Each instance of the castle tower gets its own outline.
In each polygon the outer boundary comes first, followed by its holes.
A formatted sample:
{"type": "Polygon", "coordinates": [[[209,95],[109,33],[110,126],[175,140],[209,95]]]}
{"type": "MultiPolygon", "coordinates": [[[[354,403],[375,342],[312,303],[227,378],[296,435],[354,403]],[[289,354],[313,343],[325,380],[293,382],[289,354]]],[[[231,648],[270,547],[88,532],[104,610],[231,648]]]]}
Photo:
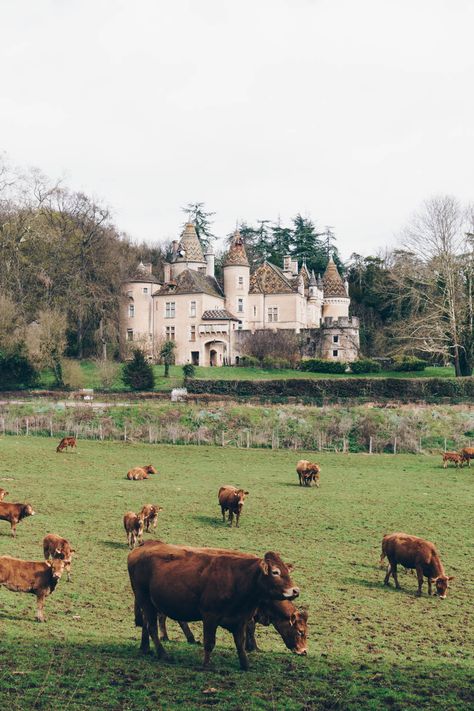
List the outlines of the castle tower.
{"type": "Polygon", "coordinates": [[[240,320],[244,329],[247,328],[247,324],[249,315],[249,290],[250,268],[243,240],[238,229],[234,233],[230,247],[223,264],[224,286],[226,309],[240,320]]]}
{"type": "Polygon", "coordinates": [[[323,286],[323,309],[322,313],[323,319],[329,317],[336,319],[343,317],[347,318],[349,314],[350,299],[347,294],[345,286],[331,255],[322,280],[323,286]]]}
{"type": "Polygon", "coordinates": [[[312,328],[320,326],[322,315],[322,305],[323,301],[322,282],[319,285],[313,269],[310,278],[308,288],[308,327],[312,328]]]}
{"type": "Polygon", "coordinates": [[[175,278],[177,276],[186,269],[189,269],[206,273],[207,263],[203,253],[202,249],[194,224],[187,223],[184,229],[177,247],[171,268],[171,276],[175,278]]]}
{"type": "Polygon", "coordinates": [[[160,290],[160,284],[157,278],[152,274],[152,263],[144,264],[140,262],[134,274],[122,283],[122,295],[120,311],[120,334],[122,354],[125,358],[133,347],[140,347],[150,356],[153,351],[153,335],[154,331],[153,316],[153,294],[160,290]]]}

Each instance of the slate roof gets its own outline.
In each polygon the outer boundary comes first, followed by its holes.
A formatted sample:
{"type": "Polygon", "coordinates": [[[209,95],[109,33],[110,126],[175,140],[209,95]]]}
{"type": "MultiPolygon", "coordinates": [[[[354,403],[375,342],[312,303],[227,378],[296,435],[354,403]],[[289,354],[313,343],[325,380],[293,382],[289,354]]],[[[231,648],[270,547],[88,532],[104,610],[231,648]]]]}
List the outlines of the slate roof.
{"type": "Polygon", "coordinates": [[[322,280],[323,284],[324,298],[339,297],[343,297],[348,298],[344,283],[334,262],[332,256],[331,256],[322,280]]]}
{"type": "Polygon", "coordinates": [[[225,309],[215,309],[213,310],[208,310],[204,312],[202,316],[202,320],[232,320],[239,321],[239,319],[231,314],[230,312],[225,309]]]}
{"type": "Polygon", "coordinates": [[[163,285],[162,289],[157,294],[157,296],[196,293],[204,293],[213,296],[223,298],[224,294],[216,279],[208,276],[203,273],[190,269],[186,269],[173,280],[163,285]]]}

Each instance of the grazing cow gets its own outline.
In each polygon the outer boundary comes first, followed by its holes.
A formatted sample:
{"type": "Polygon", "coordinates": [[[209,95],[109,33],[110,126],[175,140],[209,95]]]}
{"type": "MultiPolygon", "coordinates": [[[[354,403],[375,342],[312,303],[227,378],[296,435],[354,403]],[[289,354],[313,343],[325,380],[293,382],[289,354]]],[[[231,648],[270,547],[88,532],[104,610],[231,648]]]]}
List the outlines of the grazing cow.
{"type": "Polygon", "coordinates": [[[158,513],[164,509],[161,506],[149,504],[143,506],[139,514],[141,516],[143,516],[145,528],[145,532],[150,532],[150,527],[152,527],[154,533],[157,525],[158,513]]]}
{"type": "Polygon", "coordinates": [[[463,455],[457,452],[443,452],[443,468],[447,468],[449,462],[453,462],[457,468],[460,466],[462,467],[464,463],[465,459],[463,455]]]}
{"type": "Polygon", "coordinates": [[[317,487],[321,486],[320,485],[320,466],[316,463],[311,462],[307,460],[300,460],[297,464],[296,470],[299,478],[299,482],[300,486],[311,486],[313,480],[317,487]]]}
{"type": "Polygon", "coordinates": [[[70,572],[72,560],[72,555],[75,551],[67,540],[55,534],[47,534],[43,540],[43,550],[45,559],[60,559],[64,561],[64,568],[67,573],[67,580],[69,583],[71,576],[70,572]]]}
{"type": "Polygon", "coordinates": [[[27,561],[7,556],[0,556],[0,584],[13,592],[23,592],[35,594],[37,598],[37,608],[36,619],[40,622],[44,622],[44,606],[45,598],[53,592],[64,570],[65,565],[64,560],[59,559],[43,562],[27,561]]]}
{"type": "Polygon", "coordinates": [[[0,502],[3,501],[4,497],[9,495],[9,492],[6,490],[2,488],[0,488],[0,502]]]}
{"type": "Polygon", "coordinates": [[[208,665],[215,641],[217,627],[221,626],[232,632],[242,670],[248,670],[248,661],[245,649],[245,627],[262,601],[270,599],[281,600],[291,600],[299,595],[299,589],[293,585],[288,568],[277,553],[267,552],[262,560],[253,555],[201,548],[192,548],[151,541],[133,550],[128,557],[128,567],[132,589],[135,596],[135,624],[142,627],[141,651],[145,653],[149,652],[149,637],[152,637],[158,657],[166,657],[166,652],[158,636],[157,617],[160,613],[175,620],[185,622],[203,620],[204,652],[204,666],[208,665]]]}
{"type": "Polygon", "coordinates": [[[225,522],[225,512],[228,511],[228,517],[229,525],[232,526],[234,513],[236,516],[236,527],[239,527],[239,521],[243,506],[245,497],[250,493],[248,492],[230,485],[220,487],[218,495],[219,504],[222,512],[223,522],[225,522]]]}
{"type": "Polygon", "coordinates": [[[298,610],[291,601],[277,601],[273,600],[262,603],[257,610],[254,616],[247,625],[246,632],[246,651],[254,651],[258,650],[255,638],[255,632],[256,624],[259,623],[265,626],[273,625],[279,633],[288,649],[297,654],[305,656],[307,653],[307,626],[308,614],[306,610],[298,610]]]}
{"type": "Polygon", "coordinates": [[[432,583],[435,583],[437,593],[442,600],[447,597],[448,582],[454,578],[451,576],[447,577],[434,544],[421,538],[400,532],[384,535],[382,542],[382,551],[381,564],[385,556],[389,559],[389,566],[384,581],[385,586],[389,584],[390,574],[394,579],[396,588],[400,589],[397,574],[397,563],[408,569],[415,569],[418,580],[417,596],[421,596],[423,581],[424,576],[428,579],[428,594],[432,595],[432,583]]]}
{"type": "Polygon", "coordinates": [[[157,470],[150,464],[142,467],[135,467],[128,471],[126,478],[129,480],[139,480],[148,479],[150,474],[157,474],[157,470]]]}
{"type": "Polygon", "coordinates": [[[67,450],[68,447],[75,448],[77,447],[77,442],[75,437],[71,436],[70,437],[66,437],[62,438],[56,449],[56,452],[61,452],[64,450],[68,451],[67,450]]]}
{"type": "Polygon", "coordinates": [[[0,520],[10,521],[12,537],[16,537],[16,526],[22,519],[35,514],[35,512],[30,504],[18,503],[10,503],[0,502],[0,520]]]}
{"type": "Polygon", "coordinates": [[[470,460],[474,458],[474,448],[472,447],[466,447],[461,450],[460,454],[462,455],[463,459],[463,460],[468,462],[468,466],[470,467],[470,460]]]}
{"type": "Polygon", "coordinates": [[[124,526],[127,536],[128,545],[130,549],[133,549],[137,543],[140,544],[143,536],[144,518],[141,512],[137,515],[136,513],[129,511],[124,514],[123,520],[124,526]]]}

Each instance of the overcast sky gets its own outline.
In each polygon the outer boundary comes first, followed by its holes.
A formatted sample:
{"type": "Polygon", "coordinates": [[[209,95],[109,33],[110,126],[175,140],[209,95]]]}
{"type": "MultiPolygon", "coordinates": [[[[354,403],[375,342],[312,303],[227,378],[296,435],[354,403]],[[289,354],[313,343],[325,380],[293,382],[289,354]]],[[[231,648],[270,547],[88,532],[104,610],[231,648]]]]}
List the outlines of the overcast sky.
{"type": "Polygon", "coordinates": [[[14,164],[38,166],[51,177],[64,176],[69,185],[100,197],[112,208],[117,225],[137,240],[154,241],[176,237],[183,219],[180,207],[190,201],[203,201],[216,213],[215,232],[224,236],[234,228],[236,220],[281,219],[286,222],[299,211],[312,217],[320,227],[333,226],[344,258],[356,251],[366,255],[394,242],[395,235],[423,199],[446,191],[464,200],[474,200],[474,3],[470,0],[42,0],[0,0],[0,88],[0,147],[14,164]]]}

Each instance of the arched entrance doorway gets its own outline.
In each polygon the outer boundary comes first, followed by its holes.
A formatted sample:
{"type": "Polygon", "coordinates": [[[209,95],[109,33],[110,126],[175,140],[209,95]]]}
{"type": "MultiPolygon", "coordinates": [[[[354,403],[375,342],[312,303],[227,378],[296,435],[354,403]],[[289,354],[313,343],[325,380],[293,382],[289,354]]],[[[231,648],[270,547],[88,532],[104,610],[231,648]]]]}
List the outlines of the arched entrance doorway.
{"type": "Polygon", "coordinates": [[[227,353],[227,344],[222,341],[213,340],[205,344],[205,360],[204,364],[212,367],[221,366],[224,364],[227,353]]]}

